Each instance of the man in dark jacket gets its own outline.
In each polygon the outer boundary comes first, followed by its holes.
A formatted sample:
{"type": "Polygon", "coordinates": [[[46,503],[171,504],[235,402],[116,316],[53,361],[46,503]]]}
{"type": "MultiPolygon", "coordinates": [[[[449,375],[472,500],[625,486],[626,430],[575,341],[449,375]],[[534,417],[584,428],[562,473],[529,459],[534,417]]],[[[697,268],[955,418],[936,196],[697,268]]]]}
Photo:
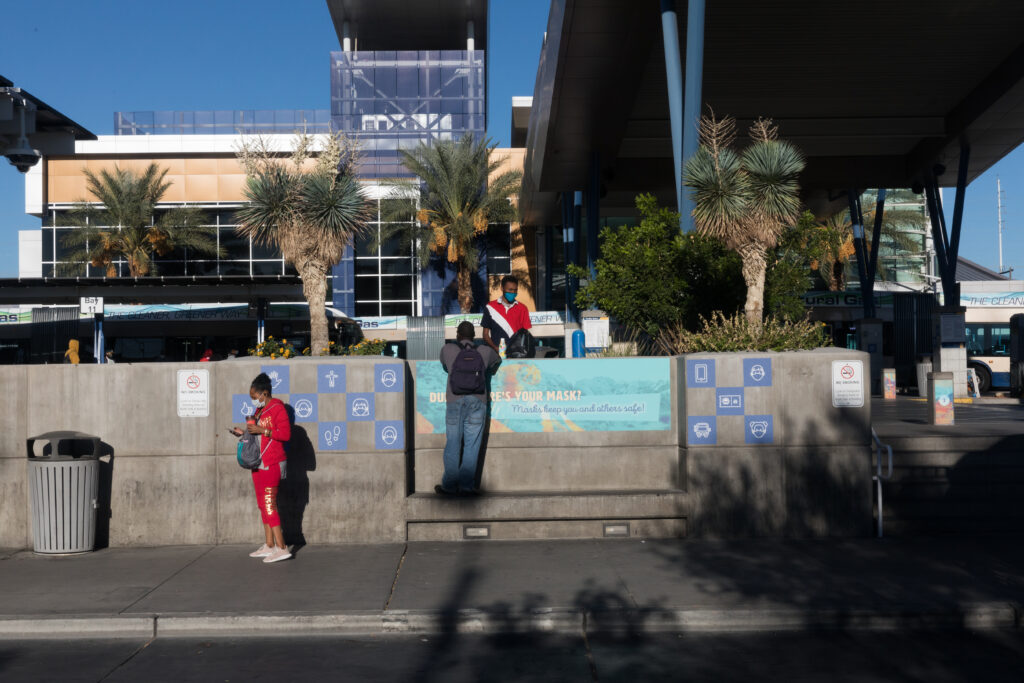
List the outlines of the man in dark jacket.
{"type": "Polygon", "coordinates": [[[475,329],[471,322],[465,320],[458,326],[456,344],[445,344],[441,351],[440,361],[448,375],[446,398],[446,443],[443,456],[444,470],[441,484],[434,487],[437,493],[445,495],[477,495],[476,474],[479,452],[487,414],[487,377],[495,371],[501,361],[496,352],[488,345],[474,345],[475,329]]]}

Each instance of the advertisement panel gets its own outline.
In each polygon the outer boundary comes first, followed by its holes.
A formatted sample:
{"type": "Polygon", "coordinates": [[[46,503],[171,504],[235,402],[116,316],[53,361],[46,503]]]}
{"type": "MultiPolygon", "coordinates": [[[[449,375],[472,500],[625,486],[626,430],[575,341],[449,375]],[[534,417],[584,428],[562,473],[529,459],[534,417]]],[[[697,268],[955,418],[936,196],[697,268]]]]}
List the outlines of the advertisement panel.
{"type": "MultiPolygon", "coordinates": [[[[671,411],[671,371],[669,358],[610,358],[594,359],[507,360],[501,365],[490,381],[490,433],[537,432],[661,431],[670,429],[671,411]]],[[[447,374],[439,363],[422,362],[417,365],[416,392],[417,434],[445,433],[447,374]]]]}

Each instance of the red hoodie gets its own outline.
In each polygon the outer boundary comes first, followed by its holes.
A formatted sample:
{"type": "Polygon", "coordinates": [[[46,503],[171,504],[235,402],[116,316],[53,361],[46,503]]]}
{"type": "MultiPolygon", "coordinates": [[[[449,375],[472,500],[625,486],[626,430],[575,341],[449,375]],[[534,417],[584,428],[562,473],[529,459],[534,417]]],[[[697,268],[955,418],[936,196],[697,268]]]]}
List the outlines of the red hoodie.
{"type": "Polygon", "coordinates": [[[271,437],[261,436],[260,446],[262,455],[263,467],[269,467],[287,459],[283,443],[290,439],[290,424],[287,412],[282,401],[272,397],[265,407],[257,410],[255,416],[259,427],[271,429],[271,437]]]}

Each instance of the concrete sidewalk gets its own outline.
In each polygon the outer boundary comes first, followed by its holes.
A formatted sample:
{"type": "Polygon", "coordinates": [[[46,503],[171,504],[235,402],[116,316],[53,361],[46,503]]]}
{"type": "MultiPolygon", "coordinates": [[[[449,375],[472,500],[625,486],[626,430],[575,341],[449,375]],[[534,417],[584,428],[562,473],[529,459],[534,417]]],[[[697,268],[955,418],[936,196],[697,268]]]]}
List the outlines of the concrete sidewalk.
{"type": "Polygon", "coordinates": [[[787,541],[774,539],[726,541],[692,540],[653,541],[625,540],[521,542],[411,543],[398,545],[304,547],[289,561],[268,566],[248,557],[249,546],[196,546],[106,550],[78,556],[46,557],[27,551],[0,551],[0,638],[213,635],[343,634],[478,632],[677,632],[845,629],[1019,627],[1024,601],[1024,537],[876,539],[787,541]]]}

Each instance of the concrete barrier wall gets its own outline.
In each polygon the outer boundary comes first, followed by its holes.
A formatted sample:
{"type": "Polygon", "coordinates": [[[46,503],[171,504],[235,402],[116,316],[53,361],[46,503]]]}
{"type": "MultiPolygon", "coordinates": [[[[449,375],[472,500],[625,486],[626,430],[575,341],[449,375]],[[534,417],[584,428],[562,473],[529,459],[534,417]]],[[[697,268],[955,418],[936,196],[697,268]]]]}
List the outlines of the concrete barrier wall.
{"type": "MultiPolygon", "coordinates": [[[[241,360],[202,364],[0,366],[0,491],[6,504],[0,510],[0,546],[30,546],[25,439],[43,432],[67,428],[101,436],[109,453],[103,465],[106,518],[100,520],[98,538],[114,546],[244,542],[262,538],[250,476],[235,463],[235,440],[225,429],[242,421],[237,408],[246,402],[250,381],[264,366],[289,375],[274,393],[295,408],[304,400],[315,403],[315,414],[297,415],[289,456],[289,478],[281,490],[282,516],[290,542],[399,542],[407,539],[410,493],[431,491],[440,478],[444,434],[415,434],[414,378],[420,364],[379,357],[279,361],[241,360]],[[178,371],[199,369],[209,372],[209,416],[178,417],[178,371]],[[336,427],[344,431],[344,442],[325,443],[336,427]],[[359,398],[370,407],[359,414],[359,398]]],[[[860,360],[867,367],[866,354],[834,349],[805,353],[696,355],[666,360],[672,411],[660,430],[490,433],[482,485],[491,493],[565,495],[621,491],[630,496],[630,517],[641,518],[637,495],[671,493],[687,503],[673,514],[687,518],[687,532],[696,535],[846,535],[870,532],[870,402],[856,409],[832,407],[832,361],[860,360]],[[770,439],[748,444],[748,418],[770,416],[770,439]],[[742,406],[719,410],[719,390],[742,388],[742,406]],[[713,417],[714,444],[694,433],[694,419],[713,417]],[[770,360],[770,381],[750,379],[751,361],[770,360]],[[695,360],[714,367],[714,383],[696,385],[695,360]]],[[[569,364],[580,361],[552,360],[543,363],[569,364]]]]}
{"type": "MultiPolygon", "coordinates": [[[[867,353],[832,348],[806,352],[698,354],[677,358],[682,400],[678,406],[687,456],[687,474],[690,509],[688,531],[693,535],[730,536],[776,536],[866,535],[870,533],[871,513],[870,444],[870,389],[866,373],[869,368],[867,353]],[[863,393],[860,407],[835,407],[833,371],[842,374],[846,367],[855,373],[852,387],[862,380],[863,393]]],[[[839,387],[838,403],[846,402],[852,385],[843,380],[839,387]]]]}
{"type": "Polygon", "coordinates": [[[235,462],[236,440],[225,430],[243,420],[235,411],[236,395],[248,400],[248,386],[261,369],[288,368],[290,392],[274,391],[276,396],[295,406],[300,395],[317,397],[317,414],[295,423],[289,449],[289,477],[279,496],[290,540],[312,542],[404,541],[403,501],[407,491],[405,363],[389,358],[354,359],[242,360],[205,364],[147,364],[12,366],[0,367],[3,409],[0,413],[0,467],[5,505],[0,513],[0,546],[29,546],[25,441],[29,436],[64,428],[99,435],[110,454],[104,458],[101,492],[109,517],[99,520],[99,537],[114,546],[241,542],[260,539],[261,527],[250,475],[235,462]],[[178,417],[178,370],[198,370],[209,372],[209,416],[178,417]],[[330,365],[346,377],[330,392],[318,393],[317,370],[330,365]],[[319,431],[344,423],[347,444],[321,447],[319,431]],[[399,383],[396,391],[380,385],[380,369],[393,368],[399,383]],[[396,426],[397,441],[390,445],[379,442],[379,426],[396,426]],[[351,398],[365,398],[371,407],[366,414],[351,415],[351,398]]]}

